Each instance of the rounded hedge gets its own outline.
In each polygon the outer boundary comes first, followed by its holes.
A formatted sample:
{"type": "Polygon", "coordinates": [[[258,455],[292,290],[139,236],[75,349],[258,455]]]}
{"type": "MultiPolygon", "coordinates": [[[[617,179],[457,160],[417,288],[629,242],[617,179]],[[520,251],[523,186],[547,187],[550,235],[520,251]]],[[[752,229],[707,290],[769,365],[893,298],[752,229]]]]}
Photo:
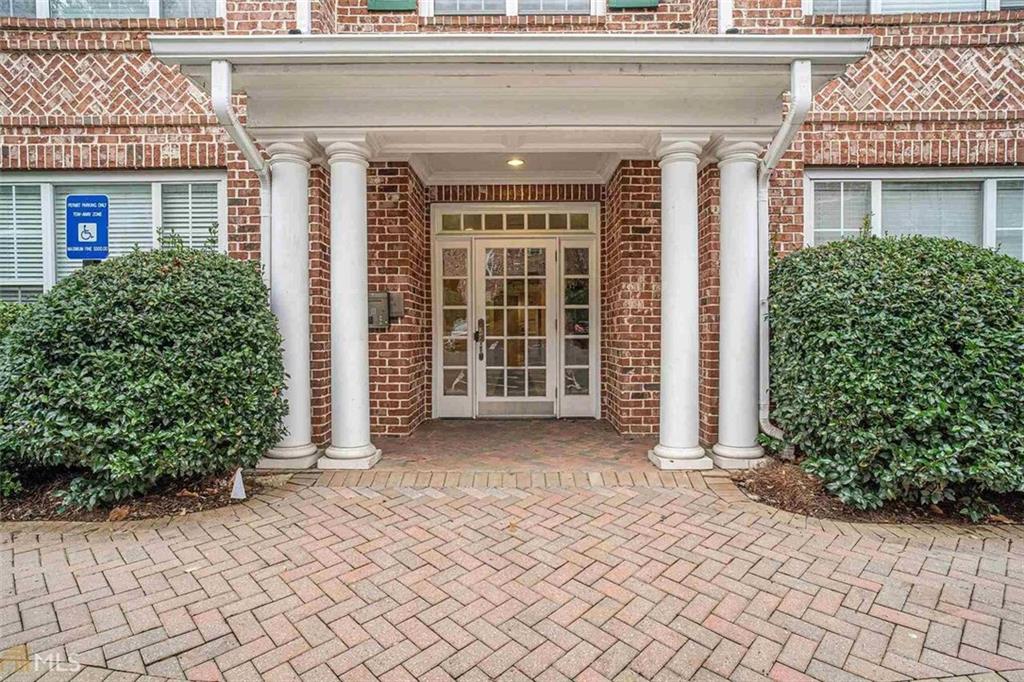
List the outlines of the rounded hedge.
{"type": "Polygon", "coordinates": [[[859,508],[875,508],[892,499],[927,504],[955,501],[961,511],[977,519],[994,509],[984,498],[993,493],[1024,492],[1024,262],[954,240],[919,237],[893,238],[864,237],[806,249],[773,263],[770,294],[772,418],[804,456],[803,465],[846,503],[859,508]]]}
{"type": "Polygon", "coordinates": [[[7,331],[22,314],[27,309],[28,305],[0,301],[0,340],[6,335],[7,331]]]}
{"type": "Polygon", "coordinates": [[[239,466],[251,466],[279,439],[286,406],[282,393],[285,379],[276,320],[269,309],[267,291],[256,265],[211,252],[178,247],[149,252],[138,251],[85,268],[55,286],[11,326],[0,355],[0,467],[9,474],[33,467],[68,467],[81,473],[63,494],[65,505],[90,507],[145,492],[161,481],[225,472],[239,466]]]}

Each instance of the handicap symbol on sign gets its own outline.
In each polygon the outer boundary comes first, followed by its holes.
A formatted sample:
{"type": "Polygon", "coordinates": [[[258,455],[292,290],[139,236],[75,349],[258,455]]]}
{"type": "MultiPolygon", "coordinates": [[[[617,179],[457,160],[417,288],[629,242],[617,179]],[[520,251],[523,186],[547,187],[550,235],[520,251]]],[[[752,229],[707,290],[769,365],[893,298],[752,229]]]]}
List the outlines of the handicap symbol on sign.
{"type": "Polygon", "coordinates": [[[79,223],[78,228],[78,238],[79,242],[95,242],[97,239],[97,227],[96,223],[79,223]]]}

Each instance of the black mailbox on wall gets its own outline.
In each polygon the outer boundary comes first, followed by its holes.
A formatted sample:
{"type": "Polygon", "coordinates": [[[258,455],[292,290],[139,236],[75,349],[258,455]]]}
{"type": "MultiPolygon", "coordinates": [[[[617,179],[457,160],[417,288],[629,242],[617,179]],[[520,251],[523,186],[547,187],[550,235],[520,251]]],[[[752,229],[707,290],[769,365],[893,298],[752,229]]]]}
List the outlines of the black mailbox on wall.
{"type": "Polygon", "coordinates": [[[404,298],[401,293],[389,292],[369,292],[368,298],[369,308],[369,329],[375,331],[384,331],[389,329],[391,320],[401,318],[404,314],[404,298]]]}

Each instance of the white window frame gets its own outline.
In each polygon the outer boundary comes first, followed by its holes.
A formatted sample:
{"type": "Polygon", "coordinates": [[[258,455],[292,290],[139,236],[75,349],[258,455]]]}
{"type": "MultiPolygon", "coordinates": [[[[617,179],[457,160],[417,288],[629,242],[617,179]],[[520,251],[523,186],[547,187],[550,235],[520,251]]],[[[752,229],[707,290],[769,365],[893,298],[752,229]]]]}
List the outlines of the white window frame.
{"type": "Polygon", "coordinates": [[[168,184],[217,182],[218,188],[218,251],[227,252],[227,177],[224,171],[183,171],[61,171],[43,172],[27,171],[5,172],[0,180],[2,184],[39,186],[41,200],[44,291],[49,291],[56,282],[55,209],[54,186],[69,184],[150,184],[151,191],[154,243],[156,243],[162,220],[162,184],[168,184]]]}
{"type": "Polygon", "coordinates": [[[607,0],[590,0],[590,13],[570,13],[566,14],[550,13],[533,13],[520,15],[518,7],[519,0],[505,0],[505,14],[497,13],[435,14],[434,7],[434,0],[419,0],[418,7],[420,16],[429,17],[440,16],[444,17],[491,16],[592,16],[599,16],[607,14],[607,0]]]}
{"type": "MultiPolygon", "coordinates": [[[[447,247],[466,248],[468,252],[468,276],[467,309],[471,317],[475,314],[473,291],[475,273],[473,255],[476,240],[507,240],[549,238],[557,252],[555,284],[560,304],[556,314],[556,330],[562,324],[564,281],[562,250],[566,245],[587,244],[591,247],[592,267],[590,299],[591,321],[591,349],[590,384],[593,388],[591,395],[594,419],[602,419],[602,334],[601,301],[602,283],[601,274],[601,204],[592,202],[544,202],[514,203],[484,202],[480,203],[433,203],[430,210],[431,258],[431,295],[432,418],[442,418],[442,413],[455,414],[452,397],[443,395],[443,358],[440,340],[442,327],[443,291],[441,265],[441,249],[447,247]],[[441,232],[441,215],[456,213],[513,213],[518,212],[586,212],[591,214],[591,230],[522,230],[441,232]]],[[[555,400],[555,418],[566,417],[592,418],[582,415],[581,396],[564,396],[560,387],[555,400]],[[563,415],[563,408],[571,413],[563,415]]],[[[467,406],[461,414],[465,417],[476,417],[475,369],[470,371],[469,392],[465,399],[467,406]]],[[[564,375],[564,348],[558,348],[554,370],[556,385],[561,387],[564,375]]],[[[468,332],[468,349],[472,366],[473,343],[471,328],[468,332]]]]}
{"type": "Polygon", "coordinates": [[[882,207],[882,182],[895,180],[914,181],[961,181],[968,180],[981,181],[983,186],[983,247],[992,249],[996,248],[996,183],[1001,180],[1016,180],[1024,178],[1024,168],[893,168],[871,169],[847,168],[817,168],[804,170],[804,246],[814,246],[814,182],[869,182],[871,186],[871,234],[881,236],[884,232],[884,217],[882,207]]]}
{"type": "MultiPolygon", "coordinates": [[[[928,13],[932,13],[932,10],[923,10],[900,13],[883,13],[881,0],[869,0],[869,9],[867,14],[885,16],[890,15],[895,16],[901,14],[928,13]]],[[[985,5],[984,10],[960,10],[963,11],[1000,11],[1001,7],[1001,0],[985,0],[985,5]]],[[[814,0],[802,0],[802,14],[806,16],[814,16],[813,7],[814,0]]],[[[819,13],[818,16],[828,16],[833,13],[819,13]]],[[[858,16],[855,13],[850,16],[858,16]]]]}
{"type": "MultiPolygon", "coordinates": [[[[35,0],[35,17],[41,19],[50,18],[50,0],[35,0]]],[[[164,18],[160,16],[160,0],[148,0],[149,18],[154,19],[164,18]]],[[[226,15],[226,6],[227,0],[216,0],[215,18],[224,18],[226,15]]],[[[118,17],[98,17],[95,19],[118,19],[118,17]]],[[[183,17],[173,17],[170,19],[180,19],[183,17]]]]}

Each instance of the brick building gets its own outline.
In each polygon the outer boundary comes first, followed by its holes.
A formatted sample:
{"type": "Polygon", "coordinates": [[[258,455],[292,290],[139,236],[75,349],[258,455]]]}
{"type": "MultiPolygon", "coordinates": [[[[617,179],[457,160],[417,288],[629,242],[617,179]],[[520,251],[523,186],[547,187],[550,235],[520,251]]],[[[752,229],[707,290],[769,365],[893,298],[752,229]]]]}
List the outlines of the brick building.
{"type": "Polygon", "coordinates": [[[81,265],[66,255],[66,198],[83,194],[109,197],[111,254],[153,245],[169,230],[199,245],[208,239],[237,258],[262,259],[285,340],[290,433],[263,461],[268,466],[369,467],[377,457],[373,434],[406,435],[429,418],[508,416],[603,418],[623,433],[660,433],[651,461],[664,468],[745,467],[760,461],[757,436],[766,412],[765,326],[760,322],[767,255],[860,232],[937,234],[1024,255],[1024,7],[1018,0],[0,0],[0,145],[0,297],[30,300],[81,265]]]}

